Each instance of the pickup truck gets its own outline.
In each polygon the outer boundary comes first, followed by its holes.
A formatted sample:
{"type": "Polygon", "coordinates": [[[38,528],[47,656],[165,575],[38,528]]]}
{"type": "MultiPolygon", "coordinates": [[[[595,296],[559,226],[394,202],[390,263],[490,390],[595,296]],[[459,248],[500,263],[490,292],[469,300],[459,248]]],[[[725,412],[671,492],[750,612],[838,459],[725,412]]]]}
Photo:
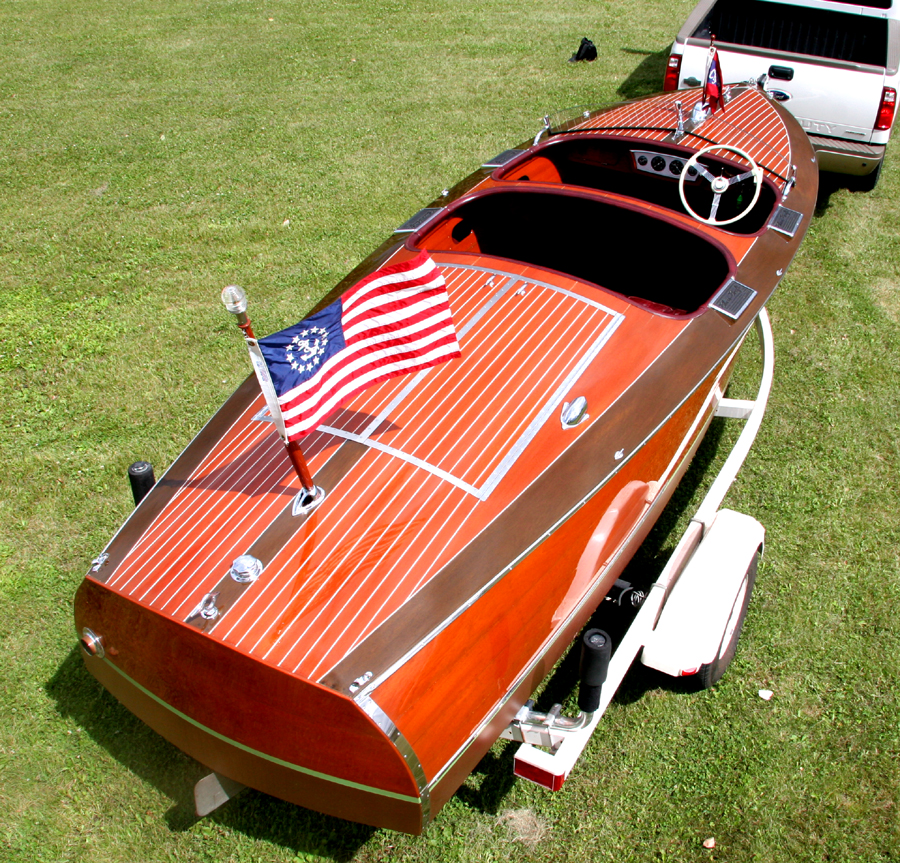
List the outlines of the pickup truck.
{"type": "Polygon", "coordinates": [[[795,115],[813,143],[821,170],[857,176],[857,188],[873,189],[878,181],[894,118],[900,63],[900,0],[772,0],[701,0],[677,35],[668,60],[663,89],[674,90],[700,86],[704,80],[710,45],[716,45],[725,85],[755,80],[795,115]]]}

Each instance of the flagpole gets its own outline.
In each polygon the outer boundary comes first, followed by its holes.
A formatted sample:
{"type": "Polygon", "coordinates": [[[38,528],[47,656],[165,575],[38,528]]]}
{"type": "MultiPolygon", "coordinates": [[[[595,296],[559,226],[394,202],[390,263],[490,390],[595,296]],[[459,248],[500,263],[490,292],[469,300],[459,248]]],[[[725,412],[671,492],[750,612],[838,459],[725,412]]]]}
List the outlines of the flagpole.
{"type": "MultiPolygon", "coordinates": [[[[252,358],[252,346],[256,345],[256,340],[247,311],[247,300],[245,292],[237,284],[226,287],[222,292],[221,299],[227,310],[235,316],[237,326],[241,329],[245,340],[251,347],[251,360],[252,358]]],[[[317,489],[313,482],[309,468],[298,441],[288,441],[282,431],[283,423],[278,422],[279,417],[272,416],[278,430],[286,447],[289,458],[305,492],[316,497],[317,489]]],[[[270,412],[277,409],[277,404],[270,407],[270,412]]]]}
{"type": "Polygon", "coordinates": [[[289,441],[287,444],[287,451],[292,464],[297,475],[305,491],[314,494],[317,492],[311,476],[308,465],[303,454],[298,441],[289,441]]]}

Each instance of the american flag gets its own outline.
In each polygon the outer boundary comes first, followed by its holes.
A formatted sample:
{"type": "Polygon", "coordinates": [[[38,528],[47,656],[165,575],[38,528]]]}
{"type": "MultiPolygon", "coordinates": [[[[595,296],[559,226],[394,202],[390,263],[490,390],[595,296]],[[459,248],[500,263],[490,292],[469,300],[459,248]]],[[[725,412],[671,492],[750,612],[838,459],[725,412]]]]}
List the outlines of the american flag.
{"type": "Polygon", "coordinates": [[[713,44],[710,49],[703,93],[703,101],[708,104],[713,114],[720,106],[725,115],[722,74],[717,50],[713,44]]]}
{"type": "MultiPolygon", "coordinates": [[[[460,356],[460,348],[452,318],[445,281],[437,265],[425,251],[413,259],[381,269],[360,281],[331,305],[291,327],[257,341],[271,380],[281,416],[274,420],[287,441],[292,441],[314,430],[325,418],[361,390],[401,374],[421,370],[460,356]]],[[[262,387],[266,391],[265,375],[256,363],[262,387]]],[[[273,399],[266,392],[271,413],[273,399]]]]}

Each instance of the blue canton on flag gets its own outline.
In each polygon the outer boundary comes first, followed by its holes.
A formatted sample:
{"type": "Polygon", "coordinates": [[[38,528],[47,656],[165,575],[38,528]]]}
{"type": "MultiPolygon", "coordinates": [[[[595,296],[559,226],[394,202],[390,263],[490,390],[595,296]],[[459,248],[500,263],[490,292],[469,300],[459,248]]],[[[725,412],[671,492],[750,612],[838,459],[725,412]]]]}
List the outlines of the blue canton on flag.
{"type": "Polygon", "coordinates": [[[309,380],[333,356],[346,347],[341,323],[342,301],[337,300],[326,308],[293,326],[259,340],[259,346],[279,393],[291,390],[309,380]]]}

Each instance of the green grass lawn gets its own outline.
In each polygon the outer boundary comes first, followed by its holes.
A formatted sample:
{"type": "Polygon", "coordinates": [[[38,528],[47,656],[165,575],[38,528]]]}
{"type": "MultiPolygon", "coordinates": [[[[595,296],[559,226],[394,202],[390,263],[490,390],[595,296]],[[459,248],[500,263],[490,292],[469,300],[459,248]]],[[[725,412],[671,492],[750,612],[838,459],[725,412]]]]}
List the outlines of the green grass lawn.
{"type": "MultiPolygon", "coordinates": [[[[2,386],[0,534],[0,860],[37,861],[541,860],[580,861],[900,861],[900,711],[898,697],[900,349],[900,160],[893,145],[879,189],[869,195],[829,186],[795,263],[770,306],[776,341],[776,385],[758,442],[726,503],[763,521],[769,542],[736,661],[715,690],[688,695],[645,673],[630,676],[563,791],[553,795],[511,777],[512,748],[498,744],[421,838],[341,823],[250,791],[202,821],[192,815],[192,786],[206,771],[134,719],[84,671],[76,646],[70,605],[83,573],[132,508],[125,469],[141,457],[163,470],[249,370],[245,354],[217,297],[225,283],[245,286],[260,335],[292,323],[399,223],[495,153],[534,134],[545,112],[577,104],[602,104],[658,90],[669,43],[693,2],[554,3],[375,0],[323,4],[304,0],[137,0],[123,5],[97,0],[6,0],[0,7],[0,382],[2,386]],[[566,63],[584,34],[596,41],[600,57],[593,64],[566,63]]],[[[698,469],[635,565],[658,565],[710,474],[698,469]]],[[[566,663],[548,686],[570,699],[575,677],[566,663]]]]}

